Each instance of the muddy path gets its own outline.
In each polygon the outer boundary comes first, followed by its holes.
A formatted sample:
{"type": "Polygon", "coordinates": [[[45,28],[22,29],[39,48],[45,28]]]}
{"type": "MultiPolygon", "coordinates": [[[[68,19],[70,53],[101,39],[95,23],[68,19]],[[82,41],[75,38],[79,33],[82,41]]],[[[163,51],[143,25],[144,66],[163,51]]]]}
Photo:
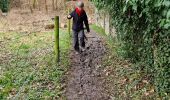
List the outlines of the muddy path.
{"type": "Polygon", "coordinates": [[[71,66],[67,76],[66,87],[66,94],[65,92],[66,98],[68,100],[110,100],[110,99],[107,93],[105,92],[104,85],[106,85],[105,82],[104,78],[102,74],[102,70],[101,65],[102,59],[106,53],[106,49],[103,42],[102,38],[99,36],[93,31],[91,33],[87,34],[88,41],[87,42],[88,49],[80,54],[76,55],[75,52],[72,52],[70,56],[71,60],[71,66]]]}

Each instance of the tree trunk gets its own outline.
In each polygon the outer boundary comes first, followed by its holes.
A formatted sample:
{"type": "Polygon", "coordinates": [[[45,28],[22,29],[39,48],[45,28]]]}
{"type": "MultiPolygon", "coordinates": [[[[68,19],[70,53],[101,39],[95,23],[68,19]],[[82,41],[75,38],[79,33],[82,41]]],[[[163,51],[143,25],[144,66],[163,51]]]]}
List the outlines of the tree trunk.
{"type": "Polygon", "coordinates": [[[40,7],[40,0],[36,0],[36,1],[39,11],[41,10],[40,7]]]}
{"type": "Polygon", "coordinates": [[[64,8],[66,11],[66,0],[64,0],[64,8]]]}
{"type": "Polygon", "coordinates": [[[56,0],[55,4],[56,6],[55,8],[57,11],[58,7],[58,1],[56,0]]]}
{"type": "Polygon", "coordinates": [[[33,0],[33,7],[35,10],[36,6],[36,1],[38,0],[33,0]]]}
{"type": "Polygon", "coordinates": [[[47,13],[48,13],[48,9],[47,0],[45,0],[45,8],[47,13]]]}
{"type": "Polygon", "coordinates": [[[29,2],[29,6],[31,13],[33,13],[32,4],[31,6],[31,2],[32,1],[28,0],[29,2]]]}
{"type": "Polygon", "coordinates": [[[56,1],[52,0],[52,9],[55,10],[55,3],[54,5],[55,2],[56,1]]]}

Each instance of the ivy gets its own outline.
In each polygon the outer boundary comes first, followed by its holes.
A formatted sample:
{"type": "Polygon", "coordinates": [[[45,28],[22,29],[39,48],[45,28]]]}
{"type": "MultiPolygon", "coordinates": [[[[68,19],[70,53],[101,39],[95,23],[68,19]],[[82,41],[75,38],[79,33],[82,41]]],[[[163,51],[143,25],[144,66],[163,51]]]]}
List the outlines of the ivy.
{"type": "Polygon", "coordinates": [[[9,4],[9,0],[0,0],[0,8],[2,11],[3,12],[7,12],[8,10],[9,4]]]}
{"type": "Polygon", "coordinates": [[[139,70],[144,71],[152,76],[153,80],[153,84],[155,85],[155,89],[157,93],[161,96],[165,96],[170,93],[170,38],[170,1],[168,0],[92,0],[95,4],[96,7],[100,10],[104,10],[108,11],[112,19],[112,24],[117,30],[117,37],[121,45],[120,49],[119,54],[125,58],[129,59],[135,63],[140,63],[144,64],[141,69],[141,66],[137,66],[139,70]]]}

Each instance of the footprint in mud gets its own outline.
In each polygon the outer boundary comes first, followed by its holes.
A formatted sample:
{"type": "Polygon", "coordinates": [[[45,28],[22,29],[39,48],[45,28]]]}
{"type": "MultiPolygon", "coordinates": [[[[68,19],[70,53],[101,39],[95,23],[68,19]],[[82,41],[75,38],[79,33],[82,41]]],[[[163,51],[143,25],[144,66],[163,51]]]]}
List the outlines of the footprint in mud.
{"type": "Polygon", "coordinates": [[[99,65],[101,64],[103,56],[104,56],[106,50],[104,44],[102,44],[101,39],[95,32],[93,32],[87,37],[92,37],[94,38],[89,38],[87,42],[88,47],[87,48],[85,51],[78,55],[75,55],[73,52],[71,55],[72,61],[69,73],[67,76],[66,89],[66,93],[65,93],[67,100],[111,100],[107,94],[102,86],[103,86],[103,82],[101,74],[100,75],[101,70],[96,70],[99,65]]]}

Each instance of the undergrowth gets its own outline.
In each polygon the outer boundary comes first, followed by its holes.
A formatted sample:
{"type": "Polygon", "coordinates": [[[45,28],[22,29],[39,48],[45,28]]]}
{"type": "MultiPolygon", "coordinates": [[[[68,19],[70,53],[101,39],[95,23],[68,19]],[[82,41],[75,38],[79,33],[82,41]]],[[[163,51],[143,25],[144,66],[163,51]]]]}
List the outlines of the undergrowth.
{"type": "MultiPolygon", "coordinates": [[[[143,76],[147,79],[148,79],[149,84],[152,84],[150,91],[155,92],[159,95],[154,98],[160,98],[164,100],[169,100],[170,98],[170,73],[169,75],[170,70],[169,65],[170,67],[170,33],[170,1],[168,0],[92,0],[94,3],[97,9],[102,11],[106,13],[103,14],[109,14],[110,16],[110,23],[114,26],[117,31],[117,37],[116,37],[120,43],[119,49],[118,50],[119,55],[126,59],[130,60],[134,64],[133,68],[139,75],[137,76],[143,76]]],[[[128,88],[129,92],[132,88],[128,88]]],[[[138,83],[138,81],[134,83],[134,84],[138,83]]],[[[147,90],[141,90],[144,91],[149,91],[147,90]]]]}
{"type": "Polygon", "coordinates": [[[32,33],[28,34],[20,33],[0,33],[0,47],[3,49],[0,49],[1,54],[0,55],[0,100],[12,99],[19,100],[43,100],[56,99],[61,98],[63,90],[63,87],[61,83],[62,79],[62,77],[67,70],[68,69],[69,61],[68,55],[70,47],[70,39],[68,34],[64,30],[60,30],[60,48],[61,54],[60,58],[61,58],[60,66],[57,66],[54,58],[54,36],[53,32],[43,33],[32,33]]]}
{"type": "Polygon", "coordinates": [[[147,76],[145,72],[141,72],[134,66],[138,66],[138,64],[133,64],[131,61],[127,60],[126,60],[118,55],[119,48],[120,44],[117,39],[107,35],[103,34],[102,28],[95,25],[92,25],[91,28],[100,35],[104,38],[106,45],[107,49],[107,53],[105,57],[102,65],[106,71],[106,76],[108,88],[107,86],[106,86],[109,92],[110,91],[109,95],[115,100],[126,100],[124,99],[131,100],[161,100],[161,99],[156,93],[154,89],[154,85],[150,82],[151,80],[151,76],[150,78],[148,74],[147,76]]]}

